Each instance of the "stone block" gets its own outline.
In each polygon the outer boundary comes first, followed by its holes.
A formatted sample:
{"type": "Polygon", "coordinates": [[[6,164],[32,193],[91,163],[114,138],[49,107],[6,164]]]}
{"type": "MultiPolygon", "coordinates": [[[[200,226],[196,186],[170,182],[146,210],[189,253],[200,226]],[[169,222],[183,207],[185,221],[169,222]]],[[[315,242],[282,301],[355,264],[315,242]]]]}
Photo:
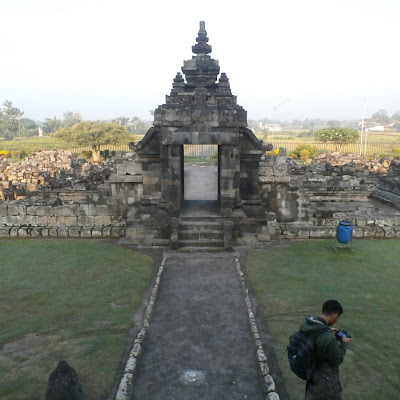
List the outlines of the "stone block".
{"type": "Polygon", "coordinates": [[[85,226],[94,225],[94,216],[79,216],[77,220],[78,221],[77,224],[81,226],[85,226]]]}
{"type": "Polygon", "coordinates": [[[271,240],[271,235],[267,234],[258,234],[258,236],[257,237],[260,242],[267,242],[271,240]]]}
{"type": "Polygon", "coordinates": [[[52,217],[48,217],[48,225],[53,226],[57,225],[57,218],[59,217],[53,216],[52,217]]]}
{"type": "Polygon", "coordinates": [[[336,235],[336,229],[332,227],[313,227],[311,228],[310,229],[310,238],[334,238],[336,235]]]}
{"type": "Polygon", "coordinates": [[[83,237],[88,238],[92,236],[92,232],[93,226],[83,226],[81,229],[81,237],[83,237]]]}
{"type": "Polygon", "coordinates": [[[18,232],[19,226],[13,226],[10,231],[10,237],[18,237],[18,232]]]}
{"type": "Polygon", "coordinates": [[[372,228],[371,226],[367,226],[363,228],[364,235],[362,236],[365,238],[374,238],[375,234],[375,232],[372,228]]]}
{"type": "Polygon", "coordinates": [[[131,163],[126,165],[126,174],[129,175],[141,175],[142,173],[142,165],[138,163],[139,164],[133,163],[131,163]]]}
{"type": "Polygon", "coordinates": [[[23,227],[19,227],[18,231],[17,232],[18,237],[28,237],[30,232],[29,231],[29,227],[25,226],[23,227]]]}
{"type": "Polygon", "coordinates": [[[7,210],[7,203],[5,202],[0,202],[0,217],[6,217],[8,215],[7,210]]]}
{"type": "Polygon", "coordinates": [[[111,225],[111,217],[109,216],[94,216],[93,218],[95,226],[96,225],[103,225],[101,226],[107,225],[111,225]]]}
{"type": "Polygon", "coordinates": [[[67,237],[69,236],[68,231],[69,231],[69,227],[65,226],[59,226],[58,229],[57,236],[60,237],[67,237]]]}
{"type": "Polygon", "coordinates": [[[0,226],[0,237],[8,237],[10,236],[10,232],[12,228],[8,226],[9,227],[5,226],[0,226]]]}
{"type": "Polygon", "coordinates": [[[44,237],[48,237],[49,235],[49,228],[43,227],[45,228],[42,228],[41,232],[41,236],[44,237]]]}
{"type": "Polygon", "coordinates": [[[53,207],[53,215],[56,216],[64,216],[64,206],[55,206],[57,207],[53,207]]]}
{"type": "Polygon", "coordinates": [[[302,238],[306,239],[310,237],[310,233],[309,229],[307,229],[299,228],[295,233],[295,237],[297,238],[304,239],[302,238]]]}
{"type": "Polygon", "coordinates": [[[51,237],[57,237],[58,235],[58,229],[60,228],[56,227],[50,227],[48,230],[48,236],[51,237]]]}
{"type": "Polygon", "coordinates": [[[78,224],[78,217],[74,216],[65,216],[64,219],[64,224],[68,226],[74,226],[78,224]]]}
{"type": "Polygon", "coordinates": [[[77,226],[71,226],[70,228],[69,226],[68,235],[71,237],[80,237],[80,235],[81,227],[77,226]]]}
{"type": "Polygon", "coordinates": [[[98,216],[108,216],[112,214],[111,210],[113,209],[107,205],[96,205],[95,207],[96,211],[95,214],[91,214],[91,215],[98,216]]]}
{"type": "Polygon", "coordinates": [[[99,225],[95,225],[92,230],[92,237],[100,237],[102,236],[102,232],[103,226],[99,225]]]}
{"type": "Polygon", "coordinates": [[[385,233],[381,226],[375,226],[374,228],[373,226],[374,236],[376,238],[383,238],[385,237],[385,233]]]}
{"type": "Polygon", "coordinates": [[[125,235],[125,228],[116,226],[118,227],[113,226],[111,230],[111,236],[114,237],[121,237],[125,235]]]}
{"type": "Polygon", "coordinates": [[[102,230],[102,236],[105,237],[111,237],[111,232],[112,226],[104,226],[102,230]]]}
{"type": "Polygon", "coordinates": [[[33,237],[38,237],[42,236],[41,233],[43,228],[41,227],[32,227],[30,231],[30,236],[33,237]]]}
{"type": "Polygon", "coordinates": [[[382,227],[382,229],[384,233],[384,237],[387,238],[394,238],[396,237],[396,233],[394,229],[395,228],[389,227],[382,227]]]}
{"type": "Polygon", "coordinates": [[[8,203],[8,215],[11,216],[22,216],[26,215],[26,205],[22,203],[18,203],[10,202],[12,203],[8,203]]]}
{"type": "Polygon", "coordinates": [[[364,227],[355,226],[354,228],[353,226],[353,237],[356,238],[362,238],[364,235],[364,227]]]}
{"type": "Polygon", "coordinates": [[[97,207],[101,207],[100,206],[96,206],[92,204],[88,205],[88,210],[87,215],[89,216],[93,216],[98,215],[97,207]]]}
{"type": "Polygon", "coordinates": [[[27,206],[27,213],[28,215],[41,216],[52,216],[53,214],[53,207],[49,206],[39,205],[35,205],[31,206],[27,206]]]}

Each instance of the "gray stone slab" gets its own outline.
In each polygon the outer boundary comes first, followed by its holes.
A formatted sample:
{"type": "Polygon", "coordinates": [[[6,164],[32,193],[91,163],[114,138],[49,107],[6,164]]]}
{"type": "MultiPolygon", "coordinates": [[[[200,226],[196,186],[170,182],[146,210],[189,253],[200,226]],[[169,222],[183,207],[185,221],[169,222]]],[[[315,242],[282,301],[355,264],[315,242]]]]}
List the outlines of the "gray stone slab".
{"type": "Polygon", "coordinates": [[[181,399],[195,400],[214,399],[225,400],[245,399],[260,400],[265,398],[257,367],[256,350],[248,323],[248,318],[239,280],[236,273],[233,255],[227,254],[193,253],[180,253],[169,256],[162,277],[151,321],[146,338],[142,343],[143,355],[138,361],[137,373],[134,380],[132,399],[172,400],[181,399]]]}

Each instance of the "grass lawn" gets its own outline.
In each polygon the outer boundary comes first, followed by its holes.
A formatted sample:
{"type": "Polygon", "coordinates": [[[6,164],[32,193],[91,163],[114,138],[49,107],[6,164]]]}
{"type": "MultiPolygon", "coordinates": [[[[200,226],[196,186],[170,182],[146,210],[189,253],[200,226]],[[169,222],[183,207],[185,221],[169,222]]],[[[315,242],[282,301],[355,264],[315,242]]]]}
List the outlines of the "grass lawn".
{"type": "Polygon", "coordinates": [[[346,329],[353,334],[354,340],[347,352],[344,362],[340,368],[341,380],[344,400],[398,400],[400,396],[400,350],[398,334],[400,330],[399,305],[400,259],[400,240],[363,240],[353,242],[354,255],[347,249],[341,249],[336,255],[331,248],[331,240],[308,240],[252,253],[247,260],[248,276],[260,306],[267,320],[270,332],[276,341],[276,352],[287,390],[293,400],[304,399],[305,382],[296,377],[290,370],[287,359],[286,350],[289,336],[299,328],[300,324],[307,315],[319,316],[323,302],[329,299],[335,299],[342,303],[345,312],[336,326],[340,329],[346,329]]]}
{"type": "Polygon", "coordinates": [[[92,400],[108,397],[125,345],[131,319],[141,302],[142,297],[150,282],[154,262],[151,258],[116,246],[111,243],[85,240],[2,240],[0,247],[0,399],[5,400],[44,399],[48,376],[60,359],[65,358],[77,372],[86,394],[92,400]]]}

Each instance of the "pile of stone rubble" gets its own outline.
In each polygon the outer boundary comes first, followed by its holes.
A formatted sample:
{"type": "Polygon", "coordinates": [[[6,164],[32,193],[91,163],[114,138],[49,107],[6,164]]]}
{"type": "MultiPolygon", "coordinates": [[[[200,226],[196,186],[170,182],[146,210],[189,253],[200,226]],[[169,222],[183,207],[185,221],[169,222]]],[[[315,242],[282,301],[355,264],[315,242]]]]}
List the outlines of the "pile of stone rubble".
{"type": "MultiPolygon", "coordinates": [[[[106,160],[102,163],[98,164],[94,164],[89,162],[84,158],[76,156],[78,154],[68,151],[39,151],[25,158],[24,162],[12,163],[6,158],[0,158],[0,200],[22,199],[34,196],[44,191],[59,190],[96,190],[97,186],[106,182],[110,175],[116,170],[116,165],[120,159],[115,158],[106,160]]],[[[134,159],[136,156],[130,153],[123,157],[129,159],[134,159]]]]}
{"type": "Polygon", "coordinates": [[[370,159],[360,155],[349,153],[342,155],[337,152],[331,153],[325,153],[314,156],[314,162],[319,163],[325,162],[335,166],[350,165],[362,167],[367,167],[371,171],[382,173],[387,173],[391,164],[393,157],[389,156],[381,158],[376,155],[370,159]]]}

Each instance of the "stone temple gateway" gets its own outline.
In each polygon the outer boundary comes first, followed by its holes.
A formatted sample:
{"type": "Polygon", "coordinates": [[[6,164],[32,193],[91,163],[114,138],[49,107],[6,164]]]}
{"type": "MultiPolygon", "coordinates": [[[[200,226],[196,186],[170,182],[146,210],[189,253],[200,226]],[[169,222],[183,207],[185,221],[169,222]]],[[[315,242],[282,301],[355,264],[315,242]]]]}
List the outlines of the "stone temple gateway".
{"type": "Polygon", "coordinates": [[[272,149],[272,145],[266,145],[257,139],[251,130],[247,129],[247,113],[237,102],[236,96],[232,94],[226,73],[220,73],[219,63],[210,56],[212,49],[209,44],[204,22],[200,22],[200,30],[196,39],[197,43],[192,47],[193,55],[192,59],[185,61],[182,68],[183,76],[179,71],[174,79],[170,95],[166,97],[166,103],[158,107],[154,113],[154,125],[134,148],[142,164],[143,184],[143,193],[138,211],[132,220],[134,226],[151,227],[151,216],[156,216],[159,231],[163,229],[160,225],[170,228],[170,235],[176,228],[176,219],[180,217],[184,196],[184,159],[183,146],[187,144],[209,144],[218,146],[218,202],[219,214],[227,221],[240,217],[252,217],[263,219],[266,213],[262,210],[258,184],[259,162],[266,151],[272,149]]]}

